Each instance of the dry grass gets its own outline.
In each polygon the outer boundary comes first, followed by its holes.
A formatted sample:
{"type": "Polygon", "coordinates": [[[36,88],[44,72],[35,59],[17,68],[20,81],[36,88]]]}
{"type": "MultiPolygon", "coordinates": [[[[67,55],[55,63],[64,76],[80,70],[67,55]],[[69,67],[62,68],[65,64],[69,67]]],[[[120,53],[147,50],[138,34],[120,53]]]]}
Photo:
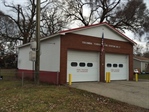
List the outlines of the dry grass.
{"type": "Polygon", "coordinates": [[[22,88],[20,81],[21,80],[0,80],[0,112],[149,112],[147,111],[149,110],[134,106],[124,103],[111,99],[105,97],[90,93],[85,91],[72,88],[68,86],[57,86],[45,84],[35,85],[31,82],[26,83],[22,88]]]}
{"type": "Polygon", "coordinates": [[[134,111],[141,112],[147,112],[147,110],[142,108],[130,105],[107,98],[94,94],[68,87],[69,86],[63,86],[45,85],[45,84],[37,86],[35,85],[30,82],[22,87],[18,81],[0,81],[0,112],[136,112],[134,111]]]}

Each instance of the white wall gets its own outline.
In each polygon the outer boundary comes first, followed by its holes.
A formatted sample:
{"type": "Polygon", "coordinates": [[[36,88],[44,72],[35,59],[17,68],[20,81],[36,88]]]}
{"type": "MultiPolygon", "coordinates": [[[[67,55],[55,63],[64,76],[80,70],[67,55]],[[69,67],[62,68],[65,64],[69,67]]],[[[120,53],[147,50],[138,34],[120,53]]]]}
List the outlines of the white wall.
{"type": "Polygon", "coordinates": [[[60,37],[58,36],[53,38],[52,38],[48,40],[43,41],[41,47],[41,67],[40,65],[41,70],[50,71],[60,71],[60,37]]]}
{"type": "Polygon", "coordinates": [[[133,60],[133,64],[134,68],[133,66],[134,70],[135,68],[139,69],[140,72],[147,71],[148,71],[147,68],[148,63],[146,62],[141,61],[134,59],[133,60]]]}
{"type": "MultiPolygon", "coordinates": [[[[48,39],[47,39],[41,42],[41,49],[40,64],[40,70],[47,71],[59,71],[60,69],[60,40],[59,36],[55,37],[52,38],[48,39]]],[[[18,60],[18,69],[23,69],[32,70],[32,61],[29,61],[29,51],[31,51],[30,47],[28,46],[24,46],[26,47],[22,47],[19,49],[18,60]]]]}
{"type": "Polygon", "coordinates": [[[147,71],[147,67],[148,63],[146,62],[141,62],[141,72],[146,71],[147,71]]]}
{"type": "Polygon", "coordinates": [[[24,46],[26,47],[19,48],[18,57],[18,69],[25,69],[32,70],[32,63],[33,62],[29,61],[29,51],[31,51],[30,47],[28,46],[24,46]]]}
{"type": "Polygon", "coordinates": [[[103,31],[104,33],[104,37],[108,39],[116,40],[121,41],[127,41],[125,38],[119,35],[113,31],[109,28],[105,26],[97,26],[97,27],[85,29],[83,30],[76,31],[73,33],[79,34],[92,36],[101,38],[102,36],[103,31]]]}

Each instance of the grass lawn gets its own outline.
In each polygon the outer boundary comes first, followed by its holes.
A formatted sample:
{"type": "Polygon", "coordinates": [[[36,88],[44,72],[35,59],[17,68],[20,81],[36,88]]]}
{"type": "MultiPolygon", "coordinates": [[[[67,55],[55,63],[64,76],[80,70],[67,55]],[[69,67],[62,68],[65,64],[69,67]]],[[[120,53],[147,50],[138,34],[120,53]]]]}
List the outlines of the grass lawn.
{"type": "MultiPolygon", "coordinates": [[[[138,80],[141,79],[149,80],[149,74],[139,74],[138,76],[138,80]]],[[[135,73],[133,78],[134,78],[135,81],[135,73]]]]}
{"type": "Polygon", "coordinates": [[[137,112],[148,112],[148,110],[135,106],[124,103],[108,98],[98,95],[90,93],[85,91],[72,88],[68,86],[58,86],[45,84],[35,85],[31,82],[29,81],[24,84],[24,86],[21,86],[21,81],[19,80],[7,80],[3,79],[5,80],[0,80],[0,112],[137,112]]]}
{"type": "Polygon", "coordinates": [[[149,74],[141,74],[137,77],[139,77],[139,79],[148,79],[149,81],[149,74]]]}

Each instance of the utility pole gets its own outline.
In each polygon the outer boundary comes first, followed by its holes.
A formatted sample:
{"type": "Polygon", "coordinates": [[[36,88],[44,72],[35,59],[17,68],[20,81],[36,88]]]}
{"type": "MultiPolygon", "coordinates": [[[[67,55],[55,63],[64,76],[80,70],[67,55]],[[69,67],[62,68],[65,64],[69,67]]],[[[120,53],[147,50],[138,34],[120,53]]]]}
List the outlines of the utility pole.
{"type": "Polygon", "coordinates": [[[37,45],[36,54],[35,69],[35,83],[38,84],[39,84],[39,79],[40,65],[40,0],[36,0],[36,5],[37,3],[36,8],[36,39],[37,45]]]}
{"type": "Polygon", "coordinates": [[[18,3],[18,23],[20,23],[20,15],[19,17],[20,13],[20,5],[18,3]]]}

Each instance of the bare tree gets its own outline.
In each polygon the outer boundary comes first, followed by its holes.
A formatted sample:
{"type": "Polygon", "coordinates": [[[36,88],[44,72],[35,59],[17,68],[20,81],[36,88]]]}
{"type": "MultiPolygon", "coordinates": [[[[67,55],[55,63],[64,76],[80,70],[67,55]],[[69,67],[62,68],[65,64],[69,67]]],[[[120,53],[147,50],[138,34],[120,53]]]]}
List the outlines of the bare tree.
{"type": "Polygon", "coordinates": [[[124,4],[120,4],[119,6],[115,8],[113,15],[109,16],[109,20],[107,17],[108,24],[109,23],[114,26],[114,27],[123,31],[126,30],[131,30],[131,31],[136,33],[136,32],[141,35],[145,32],[148,31],[149,31],[147,25],[149,25],[149,22],[147,20],[149,17],[149,12],[147,8],[145,2],[144,4],[143,0],[132,0],[128,1],[128,2],[124,4]]]}
{"type": "Polygon", "coordinates": [[[147,38],[148,42],[146,44],[146,51],[149,52],[149,37],[147,35],[148,40],[147,38]]]}
{"type": "Polygon", "coordinates": [[[64,14],[62,10],[61,10],[57,7],[54,5],[51,6],[46,8],[41,12],[41,18],[42,16],[41,23],[41,31],[42,37],[48,36],[56,33],[61,30],[67,26],[67,18],[66,18],[62,15],[64,14]]]}
{"type": "Polygon", "coordinates": [[[11,19],[6,16],[5,15],[1,10],[0,13],[0,47],[1,45],[0,49],[1,55],[2,55],[10,53],[15,53],[15,48],[16,48],[15,46],[17,42],[17,36],[18,30],[16,25],[11,19]]]}
{"type": "Polygon", "coordinates": [[[15,66],[16,64],[16,59],[15,61],[16,52],[17,36],[18,30],[16,24],[8,17],[1,11],[0,12],[0,67],[17,67],[15,66]]]}
{"type": "Polygon", "coordinates": [[[59,4],[58,6],[64,10],[66,14],[64,15],[66,16],[73,21],[74,20],[80,21],[84,26],[89,26],[87,25],[93,24],[98,22],[102,22],[106,21],[106,18],[108,18],[110,14],[111,16],[111,11],[113,11],[116,6],[120,3],[120,0],[112,0],[114,1],[108,0],[65,0],[57,2],[59,4]]]}
{"type": "Polygon", "coordinates": [[[147,58],[149,58],[149,51],[147,51],[143,53],[143,56],[147,58]]]}
{"type": "MultiPolygon", "coordinates": [[[[75,22],[76,21],[80,23],[85,26],[96,23],[107,22],[114,27],[122,31],[129,30],[134,32],[135,33],[140,35],[140,36],[149,31],[149,20],[148,22],[149,16],[149,11],[146,7],[146,4],[142,1],[144,0],[129,0],[125,3],[120,0],[46,0],[41,3],[42,20],[41,18],[41,35],[44,36],[48,36],[57,32],[66,26],[67,23],[75,22]]],[[[8,15],[7,16],[13,20],[17,26],[19,30],[19,32],[17,38],[25,43],[29,42],[34,35],[35,29],[35,17],[36,13],[35,8],[36,10],[35,0],[28,0],[28,2],[27,6],[24,6],[12,4],[8,4],[7,5],[6,0],[3,1],[4,5],[9,8],[14,12],[15,16],[15,17],[8,15]]]]}
{"type": "MultiPolygon", "coordinates": [[[[20,5],[12,3],[13,4],[9,4],[5,1],[7,0],[3,0],[3,4],[12,11],[15,16],[9,15],[7,15],[17,26],[19,30],[18,38],[16,39],[23,41],[23,44],[30,42],[31,38],[35,36],[36,16],[36,4],[35,0],[28,0],[28,2],[29,3],[20,5]]],[[[59,31],[64,25],[66,23],[63,18],[58,9],[59,8],[53,7],[54,1],[52,0],[43,0],[41,3],[41,10],[42,14],[41,25],[41,33],[42,37],[44,36],[48,36],[59,31]]]]}
{"type": "Polygon", "coordinates": [[[134,54],[138,56],[142,56],[143,54],[143,49],[144,47],[142,45],[138,44],[134,46],[134,54]]]}
{"type": "Polygon", "coordinates": [[[22,5],[14,4],[15,3],[9,4],[5,1],[7,0],[3,0],[3,4],[12,11],[15,16],[7,15],[12,21],[14,21],[17,26],[19,30],[18,39],[19,40],[23,41],[23,45],[24,44],[30,41],[34,33],[35,23],[35,16],[36,12],[35,9],[36,5],[35,4],[35,0],[29,0],[28,3],[29,3],[28,5],[23,7],[22,5]]]}
{"type": "Polygon", "coordinates": [[[114,27],[122,31],[126,30],[130,30],[141,35],[142,34],[145,32],[149,31],[149,26],[148,28],[149,23],[148,18],[149,20],[149,12],[147,8],[145,2],[144,4],[143,0],[128,0],[128,2],[124,2],[120,0],[62,0],[64,1],[58,0],[60,1],[56,3],[60,5],[58,6],[64,10],[66,14],[65,15],[72,21],[79,21],[85,26],[96,23],[107,22],[114,27]]]}

